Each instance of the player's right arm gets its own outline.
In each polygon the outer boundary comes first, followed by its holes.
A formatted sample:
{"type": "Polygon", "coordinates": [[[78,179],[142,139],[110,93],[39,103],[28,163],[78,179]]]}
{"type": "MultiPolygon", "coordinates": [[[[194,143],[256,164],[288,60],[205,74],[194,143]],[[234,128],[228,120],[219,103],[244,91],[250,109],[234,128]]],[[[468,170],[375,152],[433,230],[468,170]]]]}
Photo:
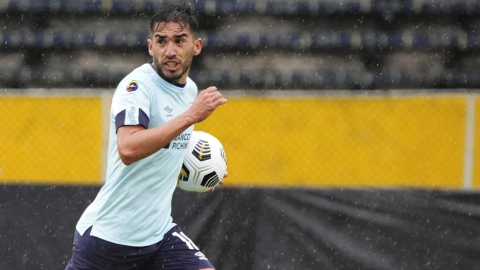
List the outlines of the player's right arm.
{"type": "Polygon", "coordinates": [[[216,87],[210,87],[201,91],[189,109],[183,113],[164,124],[155,128],[147,129],[141,125],[127,125],[119,127],[117,131],[117,144],[118,152],[122,161],[125,165],[129,165],[135,162],[151,155],[161,149],[192,125],[202,121],[209,117],[217,107],[227,102],[220,92],[218,92],[216,87]]]}

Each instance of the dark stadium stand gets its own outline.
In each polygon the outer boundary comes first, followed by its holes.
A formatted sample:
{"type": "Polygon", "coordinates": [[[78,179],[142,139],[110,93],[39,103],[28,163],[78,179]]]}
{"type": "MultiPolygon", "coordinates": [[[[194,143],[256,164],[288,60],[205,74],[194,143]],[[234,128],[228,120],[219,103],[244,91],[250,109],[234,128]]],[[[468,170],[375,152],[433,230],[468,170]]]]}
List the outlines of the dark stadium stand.
{"type": "MultiPolygon", "coordinates": [[[[480,26],[480,0],[311,0],[297,1],[275,0],[191,0],[191,6],[200,13],[204,48],[192,69],[191,76],[200,86],[219,85],[228,89],[377,89],[400,88],[473,88],[480,87],[479,60],[476,54],[480,47],[480,35],[476,28],[480,26]]],[[[161,6],[179,1],[127,0],[0,0],[1,27],[0,32],[1,55],[0,86],[9,87],[115,87],[116,83],[133,68],[149,59],[146,47],[148,18],[161,6]]]]}
{"type": "MultiPolygon", "coordinates": [[[[333,0],[301,0],[297,1],[281,0],[198,0],[190,2],[197,11],[208,13],[240,13],[281,14],[294,14],[303,13],[315,15],[337,13],[378,13],[383,14],[416,13],[434,14],[443,13],[448,15],[453,13],[458,14],[476,14],[480,8],[480,2],[473,0],[350,0],[341,1],[333,0]]],[[[146,0],[133,1],[129,0],[3,0],[0,11],[27,12],[96,12],[100,13],[111,12],[121,12],[125,13],[136,12],[145,12],[150,13],[166,4],[175,3],[179,1],[168,0],[164,1],[146,0]]]]}

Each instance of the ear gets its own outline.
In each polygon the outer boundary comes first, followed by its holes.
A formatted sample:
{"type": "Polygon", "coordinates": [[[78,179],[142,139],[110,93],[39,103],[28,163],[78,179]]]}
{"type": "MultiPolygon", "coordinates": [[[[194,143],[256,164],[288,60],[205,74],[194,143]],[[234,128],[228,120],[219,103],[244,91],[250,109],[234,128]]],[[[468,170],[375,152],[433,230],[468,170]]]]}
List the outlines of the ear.
{"type": "Polygon", "coordinates": [[[203,44],[203,42],[201,38],[196,38],[198,39],[194,40],[194,56],[198,56],[196,55],[200,54],[203,44]]]}
{"type": "Polygon", "coordinates": [[[152,49],[153,43],[154,42],[150,39],[148,39],[148,49],[150,56],[152,56],[153,58],[154,54],[152,49]]]}

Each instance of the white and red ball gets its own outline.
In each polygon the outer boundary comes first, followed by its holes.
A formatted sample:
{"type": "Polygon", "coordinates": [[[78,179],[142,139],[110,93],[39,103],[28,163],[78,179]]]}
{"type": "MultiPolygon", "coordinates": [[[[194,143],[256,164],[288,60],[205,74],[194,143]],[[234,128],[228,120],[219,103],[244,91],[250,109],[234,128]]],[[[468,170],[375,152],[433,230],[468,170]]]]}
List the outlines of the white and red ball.
{"type": "Polygon", "coordinates": [[[227,158],[223,147],[219,140],[210,134],[200,131],[193,131],[192,135],[189,142],[180,173],[178,177],[178,186],[185,191],[194,192],[205,192],[210,190],[217,186],[226,172],[227,164],[227,158]]]}

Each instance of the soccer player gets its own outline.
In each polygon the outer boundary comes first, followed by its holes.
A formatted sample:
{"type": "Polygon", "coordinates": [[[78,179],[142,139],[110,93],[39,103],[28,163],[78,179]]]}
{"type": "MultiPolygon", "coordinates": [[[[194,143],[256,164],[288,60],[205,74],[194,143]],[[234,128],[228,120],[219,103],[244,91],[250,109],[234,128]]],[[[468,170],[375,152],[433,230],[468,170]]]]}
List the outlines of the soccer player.
{"type": "Polygon", "coordinates": [[[202,40],[197,37],[198,22],[195,15],[187,5],[173,5],[162,10],[153,17],[150,22],[151,37],[148,41],[148,49],[153,61],[137,68],[120,82],[113,97],[110,118],[111,123],[109,138],[107,180],[95,199],[84,212],[77,224],[74,240],[72,257],[67,266],[66,270],[86,269],[111,270],[150,269],[182,269],[187,270],[214,269],[210,262],[172,220],[171,213],[172,197],[186,149],[173,149],[169,143],[175,139],[188,141],[194,124],[205,120],[219,106],[228,102],[215,87],[210,87],[199,93],[196,85],[188,76],[193,57],[199,54],[202,48],[202,40]]]}

